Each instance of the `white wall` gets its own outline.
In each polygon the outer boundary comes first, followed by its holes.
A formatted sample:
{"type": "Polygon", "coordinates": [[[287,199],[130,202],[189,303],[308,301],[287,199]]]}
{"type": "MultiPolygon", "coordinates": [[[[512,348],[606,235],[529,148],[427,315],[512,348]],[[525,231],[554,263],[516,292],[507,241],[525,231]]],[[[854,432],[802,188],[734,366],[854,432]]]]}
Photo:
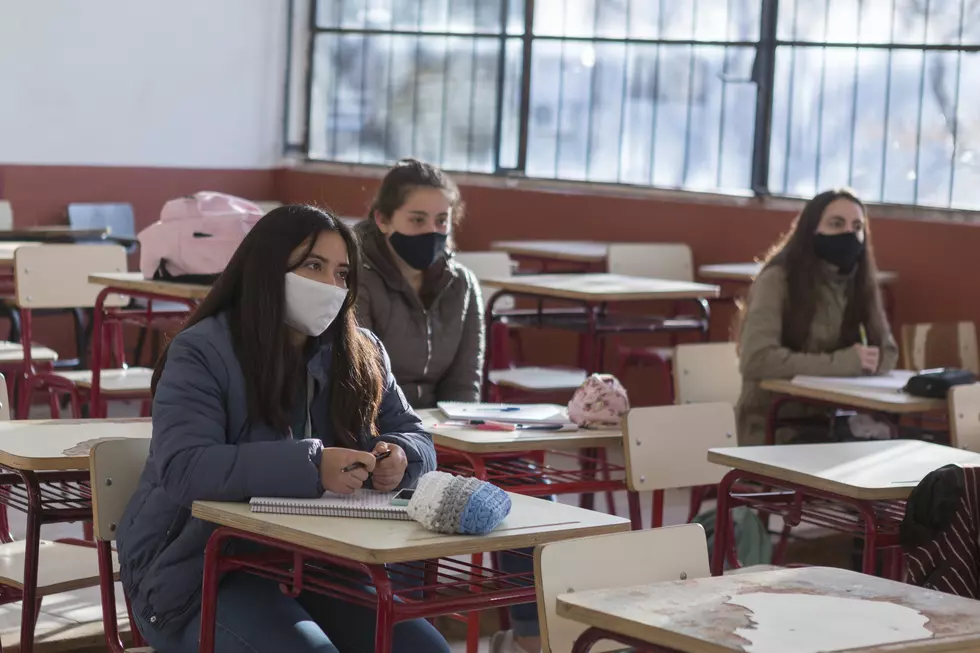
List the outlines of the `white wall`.
{"type": "Polygon", "coordinates": [[[280,163],[287,0],[0,0],[0,163],[187,167],[192,168],[270,168],[280,163]]]}

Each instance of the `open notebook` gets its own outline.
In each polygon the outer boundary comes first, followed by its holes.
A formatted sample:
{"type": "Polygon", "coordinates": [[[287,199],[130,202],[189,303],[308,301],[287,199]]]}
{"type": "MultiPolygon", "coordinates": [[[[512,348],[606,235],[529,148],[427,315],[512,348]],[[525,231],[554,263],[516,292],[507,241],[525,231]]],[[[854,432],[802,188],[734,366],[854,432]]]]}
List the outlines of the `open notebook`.
{"type": "Polygon", "coordinates": [[[396,492],[386,493],[363,489],[359,489],[350,495],[341,495],[328,492],[316,499],[298,499],[253,497],[250,502],[251,512],[316,516],[349,517],[359,518],[400,520],[411,521],[405,506],[394,506],[390,503],[396,492]]]}
{"type": "Polygon", "coordinates": [[[894,370],[888,374],[875,376],[849,377],[834,377],[796,376],[792,379],[792,384],[811,388],[832,390],[836,388],[845,390],[871,392],[902,392],[909,379],[916,374],[906,370],[894,370]]]}

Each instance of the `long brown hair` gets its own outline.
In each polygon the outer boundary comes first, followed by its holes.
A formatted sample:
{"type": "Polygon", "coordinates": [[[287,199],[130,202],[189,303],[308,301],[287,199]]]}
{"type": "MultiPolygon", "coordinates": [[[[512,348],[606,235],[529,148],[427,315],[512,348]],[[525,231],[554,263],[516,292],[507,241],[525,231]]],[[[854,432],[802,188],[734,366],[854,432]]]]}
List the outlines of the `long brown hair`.
{"type": "Polygon", "coordinates": [[[806,203],[787,234],[770,249],[763,269],[780,265],[785,271],[787,282],[787,299],[783,313],[782,344],[793,351],[803,351],[810,333],[816,310],[816,288],[820,275],[819,265],[821,261],[816,254],[815,241],[818,226],[827,207],[835,200],[845,199],[859,206],[865,215],[865,247],[853,273],[853,283],[849,289],[838,345],[841,349],[860,342],[860,325],[866,325],[869,345],[880,347],[884,344],[887,327],[877,277],[877,270],[872,243],[871,227],[864,204],[852,191],[844,189],[835,189],[822,192],[806,203]]]}
{"type": "MultiPolygon", "coordinates": [[[[207,296],[183,328],[187,329],[208,318],[227,313],[234,348],[243,372],[250,420],[263,423],[281,432],[288,430],[291,408],[303,370],[303,360],[289,343],[285,314],[285,275],[297,266],[290,266],[292,251],[305,244],[307,250],[299,260],[304,261],[323,232],[337,232],[346,244],[349,262],[348,295],[336,319],[320,339],[332,341],[329,418],[341,441],[355,447],[361,434],[375,435],[375,424],[383,391],[383,375],[380,353],[374,343],[359,331],[353,308],[358,294],[358,275],[361,265],[359,247],[350,229],[333,215],[312,206],[288,205],[272,210],[258,222],[244,239],[207,296]]],[[[166,350],[156,366],[152,382],[153,393],[166,366],[166,350]]]]}

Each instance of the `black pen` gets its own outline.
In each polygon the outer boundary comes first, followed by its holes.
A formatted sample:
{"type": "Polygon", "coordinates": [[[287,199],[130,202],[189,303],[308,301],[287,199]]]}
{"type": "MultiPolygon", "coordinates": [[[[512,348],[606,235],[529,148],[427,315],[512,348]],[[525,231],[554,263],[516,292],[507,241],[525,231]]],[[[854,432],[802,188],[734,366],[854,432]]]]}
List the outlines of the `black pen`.
{"type": "MultiPolygon", "coordinates": [[[[347,466],[340,471],[343,473],[347,473],[359,468],[366,468],[365,464],[361,462],[356,462],[347,466]]],[[[374,455],[376,461],[380,461],[390,456],[393,450],[389,449],[385,451],[374,455]]]]}

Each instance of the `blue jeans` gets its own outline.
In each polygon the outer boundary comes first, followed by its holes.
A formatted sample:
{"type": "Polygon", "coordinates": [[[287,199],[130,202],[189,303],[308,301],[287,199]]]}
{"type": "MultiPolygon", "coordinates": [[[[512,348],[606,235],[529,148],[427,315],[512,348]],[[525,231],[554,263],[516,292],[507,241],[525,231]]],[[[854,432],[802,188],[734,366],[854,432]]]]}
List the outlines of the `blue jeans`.
{"type": "MultiPolygon", "coordinates": [[[[369,653],[374,650],[375,611],[334,598],[307,592],[294,599],[284,595],[275,582],[245,573],[231,573],[222,580],[218,593],[215,644],[215,653],[369,653]]],[[[199,650],[200,618],[200,612],[178,629],[160,630],[136,616],[138,628],[151,647],[158,653],[195,653],[199,650]]],[[[392,653],[434,652],[449,653],[449,645],[433,626],[422,618],[397,624],[394,629],[392,653]]]]}

